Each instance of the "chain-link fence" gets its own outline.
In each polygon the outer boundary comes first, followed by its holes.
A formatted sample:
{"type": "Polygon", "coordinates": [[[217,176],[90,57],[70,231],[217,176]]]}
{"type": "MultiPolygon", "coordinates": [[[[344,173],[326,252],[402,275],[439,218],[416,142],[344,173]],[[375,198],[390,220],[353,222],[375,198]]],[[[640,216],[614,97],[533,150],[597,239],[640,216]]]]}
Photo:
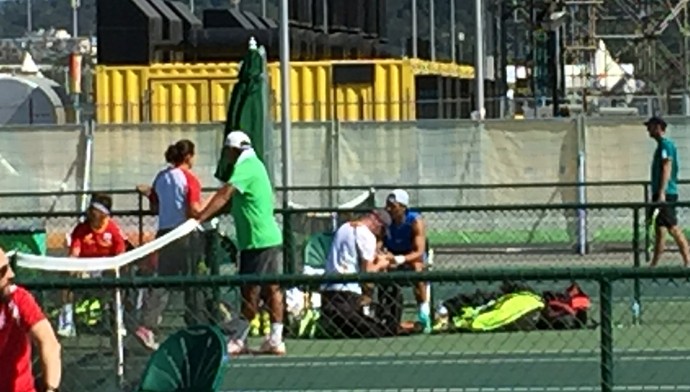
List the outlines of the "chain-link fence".
{"type": "MultiPolygon", "coordinates": [[[[509,265],[552,267],[561,265],[574,266],[630,265],[649,259],[650,242],[652,235],[647,219],[647,204],[641,203],[538,204],[442,206],[429,206],[416,208],[423,218],[428,241],[435,254],[435,269],[458,269],[478,267],[501,267],[509,265]]],[[[63,255],[66,248],[66,240],[80,216],[73,208],[80,196],[67,195],[56,198],[68,207],[53,212],[33,211],[0,211],[1,245],[8,249],[20,247],[29,253],[63,255]]],[[[276,218],[283,230],[286,247],[286,259],[290,271],[300,271],[303,264],[318,265],[324,261],[307,260],[309,251],[323,245],[320,236],[334,231],[336,227],[350,217],[364,212],[369,208],[385,204],[378,197],[386,192],[378,191],[363,199],[360,204],[346,208],[276,208],[276,218]]],[[[148,209],[148,202],[133,194],[115,192],[115,199],[128,198],[140,206],[137,210],[116,210],[113,215],[131,243],[136,246],[154,239],[156,228],[156,218],[148,209]]],[[[229,244],[235,240],[234,227],[230,217],[223,217],[220,222],[220,230],[229,244]]],[[[688,214],[687,204],[677,203],[678,219],[682,226],[688,214]]],[[[46,204],[57,196],[45,197],[46,204]]],[[[643,190],[637,190],[643,199],[643,190]]]]}
{"type": "MultiPolygon", "coordinates": [[[[564,269],[513,269],[505,270],[377,274],[354,277],[286,276],[269,278],[228,276],[166,279],[156,278],[133,280],[81,280],[57,279],[23,282],[39,297],[47,314],[54,310],[59,289],[69,288],[81,299],[100,293],[105,303],[117,287],[125,292],[125,318],[128,325],[135,325],[139,315],[135,299],[139,290],[163,287],[198,291],[216,289],[235,317],[242,306],[238,288],[245,284],[278,283],[288,295],[284,335],[287,346],[287,357],[241,355],[231,358],[220,390],[287,391],[541,391],[684,390],[690,387],[690,375],[685,370],[690,351],[685,325],[690,321],[689,270],[624,268],[564,269]],[[322,284],[355,281],[369,283],[378,290],[395,283],[405,292],[420,282],[431,282],[435,303],[444,305],[447,313],[435,312],[434,333],[424,335],[404,322],[415,319],[414,310],[404,309],[400,315],[402,323],[392,336],[383,338],[352,337],[335,339],[322,332],[327,292],[320,292],[321,304],[314,300],[322,284]],[[640,281],[644,306],[640,310],[631,308],[634,281],[640,281]]],[[[90,326],[82,322],[75,337],[62,339],[64,375],[63,391],[119,391],[113,328],[102,319],[90,326]]],[[[150,354],[137,341],[131,328],[124,339],[125,352],[124,385],[133,386],[141,377],[150,354]]],[[[187,310],[182,300],[171,302],[158,327],[161,339],[186,326],[183,315],[187,310]]],[[[264,330],[249,331],[248,346],[257,348],[263,341],[264,330]]]]}

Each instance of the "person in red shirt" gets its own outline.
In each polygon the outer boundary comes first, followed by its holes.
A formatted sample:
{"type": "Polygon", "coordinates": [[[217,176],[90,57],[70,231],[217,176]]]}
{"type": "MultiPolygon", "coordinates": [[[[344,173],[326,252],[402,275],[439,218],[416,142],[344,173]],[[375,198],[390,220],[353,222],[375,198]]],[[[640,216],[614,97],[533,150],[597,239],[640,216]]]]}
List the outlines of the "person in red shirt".
{"type": "MultiPolygon", "coordinates": [[[[95,194],[92,198],[88,209],[86,221],[78,224],[74,229],[70,238],[70,257],[81,257],[86,258],[115,256],[124,253],[126,249],[126,242],[125,237],[116,222],[110,217],[112,205],[112,198],[103,194],[95,194]]],[[[73,311],[74,295],[70,290],[64,290],[62,296],[63,304],[58,323],[58,335],[65,337],[77,336],[73,318],[73,311]]]]}
{"type": "Polygon", "coordinates": [[[33,296],[27,290],[12,283],[14,274],[4,251],[0,248],[0,392],[36,392],[35,382],[32,371],[32,342],[38,347],[40,359],[43,370],[42,390],[49,392],[57,392],[61,379],[61,348],[51,325],[43,313],[33,296]]]}

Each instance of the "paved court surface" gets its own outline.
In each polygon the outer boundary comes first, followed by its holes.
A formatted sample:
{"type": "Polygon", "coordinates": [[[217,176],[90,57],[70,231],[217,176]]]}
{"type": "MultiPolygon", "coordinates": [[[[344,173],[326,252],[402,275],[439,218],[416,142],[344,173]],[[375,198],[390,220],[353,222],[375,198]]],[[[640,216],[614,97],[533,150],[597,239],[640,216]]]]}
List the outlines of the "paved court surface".
{"type": "MultiPolygon", "coordinates": [[[[632,251],[622,252],[593,253],[581,256],[572,252],[563,252],[559,253],[551,252],[525,252],[517,249],[513,251],[465,253],[461,250],[451,249],[437,250],[434,255],[434,267],[440,270],[478,268],[515,267],[630,267],[634,265],[632,251]]],[[[668,257],[665,259],[670,265],[674,263],[682,264],[679,256],[669,253],[668,257]]],[[[640,262],[644,265],[644,253],[640,253],[640,262]]]]}
{"type": "MultiPolygon", "coordinates": [[[[578,331],[471,334],[453,334],[403,337],[374,340],[292,340],[288,341],[290,353],[288,357],[241,357],[232,360],[223,385],[223,391],[342,391],[349,390],[428,391],[499,392],[595,391],[600,384],[599,353],[600,329],[578,331]]],[[[659,322],[655,320],[640,326],[630,326],[623,306],[614,308],[615,382],[617,386],[639,391],[678,386],[690,391],[690,373],[687,369],[690,358],[690,335],[684,322],[659,322]]],[[[67,391],[117,391],[112,374],[114,358],[107,354],[107,338],[94,339],[78,338],[79,342],[65,342],[65,374],[67,391]]],[[[127,378],[133,381],[142,371],[147,356],[130,341],[128,345],[127,378]]],[[[655,318],[655,311],[676,314],[690,309],[687,303],[664,305],[652,303],[648,315],[655,318]]]]}
{"type": "MultiPolygon", "coordinates": [[[[465,390],[475,389],[501,391],[519,391],[549,388],[556,390],[572,390],[584,387],[594,390],[600,385],[599,358],[596,352],[554,353],[526,353],[487,354],[481,353],[460,353],[437,355],[391,356],[379,356],[368,358],[347,357],[320,360],[316,358],[300,358],[237,360],[231,367],[224,384],[224,390],[298,390],[303,391],[395,389],[406,390],[448,389],[461,387],[465,390]]],[[[616,384],[620,386],[641,387],[654,387],[664,385],[682,385],[690,387],[690,373],[685,370],[690,359],[690,351],[651,352],[621,351],[616,352],[615,366],[616,384]]]]}

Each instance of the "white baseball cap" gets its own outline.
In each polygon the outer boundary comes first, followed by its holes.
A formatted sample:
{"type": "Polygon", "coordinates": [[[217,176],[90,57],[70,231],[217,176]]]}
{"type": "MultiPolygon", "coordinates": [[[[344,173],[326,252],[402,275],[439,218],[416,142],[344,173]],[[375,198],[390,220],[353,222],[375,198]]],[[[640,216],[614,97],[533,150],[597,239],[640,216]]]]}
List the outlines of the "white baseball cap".
{"type": "Polygon", "coordinates": [[[405,190],[399,189],[394,189],[386,198],[387,202],[396,202],[406,207],[409,206],[409,195],[405,190]]]}
{"type": "Polygon", "coordinates": [[[248,135],[241,131],[233,131],[228,134],[224,144],[228,147],[234,148],[241,149],[251,146],[251,141],[248,135]]]}

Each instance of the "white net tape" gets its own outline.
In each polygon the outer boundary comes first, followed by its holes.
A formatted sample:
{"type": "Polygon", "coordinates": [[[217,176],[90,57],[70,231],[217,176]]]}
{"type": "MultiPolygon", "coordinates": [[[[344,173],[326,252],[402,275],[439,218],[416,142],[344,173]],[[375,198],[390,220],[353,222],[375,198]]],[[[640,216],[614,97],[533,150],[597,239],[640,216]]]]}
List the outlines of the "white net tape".
{"type": "MultiPolygon", "coordinates": [[[[111,270],[118,270],[124,266],[131,264],[173,242],[189,234],[195,230],[204,228],[197,220],[190,219],[183,224],[165,235],[118,256],[95,258],[75,258],[34,255],[20,252],[16,252],[16,265],[22,268],[60,272],[91,272],[111,270]]],[[[348,202],[337,207],[341,209],[351,209],[363,205],[371,196],[373,191],[366,191],[348,202]]],[[[290,201],[290,207],[296,209],[306,209],[307,207],[290,201]]],[[[330,216],[327,212],[324,216],[330,216]]]]}
{"type": "MultiPolygon", "coordinates": [[[[366,191],[349,201],[336,207],[339,209],[354,209],[360,207],[371,197],[374,192],[373,188],[372,190],[366,191]]],[[[301,210],[305,210],[309,208],[309,207],[290,201],[289,200],[288,204],[291,208],[301,210]]],[[[308,213],[308,216],[321,217],[326,217],[334,214],[327,212],[323,212],[321,213],[308,213]]]]}
{"type": "MultiPolygon", "coordinates": [[[[23,268],[57,272],[90,272],[114,270],[116,278],[120,276],[120,268],[133,263],[159,250],[169,244],[189,234],[195,230],[203,230],[204,228],[197,220],[190,219],[179,227],[160,237],[137,248],[117,256],[98,258],[78,258],[39,256],[18,252],[14,254],[16,258],[16,265],[23,268]]],[[[114,289],[114,298],[116,313],[116,323],[115,328],[117,365],[116,372],[120,382],[124,380],[125,365],[124,348],[124,338],[126,334],[123,311],[122,294],[120,289],[114,289]]],[[[212,226],[215,222],[209,222],[212,226]]]]}
{"type": "Polygon", "coordinates": [[[97,258],[72,258],[62,257],[40,256],[18,252],[16,254],[16,266],[24,268],[49,271],[76,272],[87,272],[113,270],[118,270],[124,266],[131,264],[142,258],[183,237],[200,227],[199,222],[193,219],[191,219],[165,235],[132,250],[117,256],[97,258]]]}

